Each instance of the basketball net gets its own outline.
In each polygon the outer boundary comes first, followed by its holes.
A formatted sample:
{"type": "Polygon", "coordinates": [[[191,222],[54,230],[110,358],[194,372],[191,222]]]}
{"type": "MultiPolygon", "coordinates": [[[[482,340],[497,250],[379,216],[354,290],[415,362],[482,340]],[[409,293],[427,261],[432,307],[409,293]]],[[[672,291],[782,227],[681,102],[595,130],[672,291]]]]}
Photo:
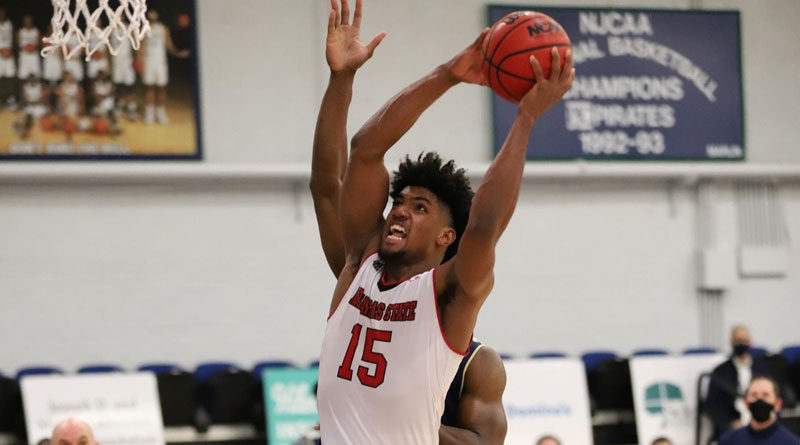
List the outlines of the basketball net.
{"type": "Polygon", "coordinates": [[[40,52],[44,58],[60,49],[65,58],[71,58],[82,51],[85,51],[87,62],[93,54],[105,45],[112,55],[116,55],[125,38],[129,40],[133,49],[138,51],[142,39],[150,32],[150,26],[146,16],[146,0],[117,0],[118,6],[114,7],[109,4],[111,0],[100,0],[97,8],[92,11],[87,4],[87,0],[52,0],[54,12],[51,22],[52,26],[52,34],[43,40],[47,45],[40,52]],[[97,25],[105,21],[109,22],[107,26],[97,25]],[[81,30],[81,20],[86,28],[81,30]]]}

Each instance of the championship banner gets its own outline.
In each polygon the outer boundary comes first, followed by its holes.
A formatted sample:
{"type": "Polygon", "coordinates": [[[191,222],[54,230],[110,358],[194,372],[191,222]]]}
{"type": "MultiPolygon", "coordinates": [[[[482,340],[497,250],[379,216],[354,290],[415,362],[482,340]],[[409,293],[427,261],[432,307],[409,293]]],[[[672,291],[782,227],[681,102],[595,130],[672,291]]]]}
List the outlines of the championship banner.
{"type": "MultiPolygon", "coordinates": [[[[511,11],[530,9],[549,15],[561,25],[571,39],[576,76],[571,89],[560,102],[537,121],[526,152],[529,160],[601,159],[612,160],[739,160],[745,159],[741,59],[740,20],[738,11],[560,8],[517,5],[519,6],[489,6],[489,23],[493,24],[511,11]]],[[[498,152],[517,114],[517,106],[493,94],[494,151],[498,152]]],[[[527,25],[529,33],[546,32],[534,26],[527,25]]]]}
{"type": "Polygon", "coordinates": [[[569,358],[550,358],[546,359],[520,360],[505,361],[507,381],[503,399],[508,425],[505,445],[532,445],[540,438],[547,435],[557,438],[562,444],[584,444],[591,445],[593,441],[587,385],[584,365],[580,360],[569,358]]]}
{"type": "Polygon", "coordinates": [[[634,357],[630,359],[630,367],[639,444],[650,444],[655,438],[666,437],[675,445],[695,445],[695,439],[698,377],[703,373],[711,371],[726,359],[722,354],[702,354],[698,355],[668,356],[652,356],[634,357]]]}
{"type": "MultiPolygon", "coordinates": [[[[195,24],[195,0],[147,0],[147,15],[151,30],[137,51],[128,39],[111,34],[111,44],[120,49],[114,56],[98,37],[89,39],[90,48],[101,47],[87,60],[83,49],[67,59],[60,50],[43,58],[40,51],[48,44],[42,40],[50,35],[51,18],[54,12],[51,0],[8,1],[0,11],[0,160],[143,160],[198,159],[202,157],[199,97],[197,40],[195,24]]],[[[80,46],[73,32],[67,48],[71,51],[80,46]]],[[[106,26],[110,20],[100,13],[98,26],[106,26]]],[[[76,22],[82,31],[86,28],[85,18],[81,18],[76,22]]],[[[97,7],[97,2],[89,1],[89,8],[97,7]]],[[[72,8],[77,2],[67,2],[72,8]]]]}
{"type": "Polygon", "coordinates": [[[90,425],[98,442],[104,445],[165,445],[163,424],[156,380],[152,373],[111,373],[105,374],[49,375],[24,377],[21,382],[28,441],[32,445],[45,438],[49,438],[56,424],[70,417],[77,417],[90,425]]]}
{"type": "Polygon", "coordinates": [[[318,379],[318,368],[300,369],[292,369],[266,369],[263,374],[265,406],[267,427],[267,440],[270,445],[292,445],[305,434],[312,431],[318,423],[317,406],[315,390],[318,379]]]}

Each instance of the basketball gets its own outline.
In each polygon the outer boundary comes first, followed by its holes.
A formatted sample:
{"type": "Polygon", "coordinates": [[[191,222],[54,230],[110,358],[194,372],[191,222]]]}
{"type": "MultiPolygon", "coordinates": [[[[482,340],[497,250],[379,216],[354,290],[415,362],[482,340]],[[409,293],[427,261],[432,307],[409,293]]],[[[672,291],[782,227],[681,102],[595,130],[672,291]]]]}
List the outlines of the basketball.
{"type": "Polygon", "coordinates": [[[110,127],[111,129],[111,124],[109,120],[105,118],[100,117],[95,120],[94,125],[94,130],[97,134],[101,134],[101,135],[109,133],[110,127]]]}
{"type": "Polygon", "coordinates": [[[30,53],[31,53],[35,52],[37,48],[36,45],[32,44],[28,44],[24,46],[24,51],[30,53]]]}
{"type": "Polygon", "coordinates": [[[534,71],[530,63],[530,56],[534,55],[542,68],[544,76],[549,77],[551,69],[551,48],[556,46],[560,55],[562,68],[565,60],[565,52],[572,47],[569,38],[561,25],[549,16],[541,13],[529,11],[517,11],[507,15],[494,24],[483,43],[483,71],[489,85],[499,96],[517,104],[536,82],[534,71]]]}
{"type": "Polygon", "coordinates": [[[182,13],[177,16],[177,26],[180,28],[184,28],[184,29],[189,27],[191,22],[188,14],[182,13]]]}
{"type": "Polygon", "coordinates": [[[9,48],[0,48],[0,57],[5,58],[10,58],[12,55],[12,50],[9,48]]]}
{"type": "Polygon", "coordinates": [[[66,134],[70,135],[74,134],[77,130],[77,124],[74,119],[65,116],[63,119],[62,124],[63,129],[66,134]]]}
{"type": "Polygon", "coordinates": [[[52,115],[45,115],[40,118],[40,125],[41,129],[45,132],[50,132],[54,130],[56,123],[52,115]]]}

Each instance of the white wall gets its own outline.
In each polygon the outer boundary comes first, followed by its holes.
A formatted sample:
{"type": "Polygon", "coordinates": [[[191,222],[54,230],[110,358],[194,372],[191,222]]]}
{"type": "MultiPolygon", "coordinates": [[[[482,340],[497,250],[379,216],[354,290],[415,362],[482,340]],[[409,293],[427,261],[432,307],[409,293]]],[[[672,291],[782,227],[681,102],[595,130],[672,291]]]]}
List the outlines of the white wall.
{"type": "MultiPolygon", "coordinates": [[[[171,360],[190,366],[202,360],[231,359],[247,367],[260,358],[286,358],[303,363],[317,356],[333,282],[319,247],[310,199],[303,186],[246,181],[242,183],[175,185],[165,180],[162,185],[42,185],[0,184],[0,371],[8,373],[25,364],[52,363],[70,369],[90,361],[111,361],[132,367],[146,360],[171,360]]],[[[539,180],[525,183],[517,212],[498,249],[497,284],[480,317],[477,335],[498,349],[521,355],[535,350],[558,349],[573,353],[600,346],[626,352],[639,347],[659,346],[675,350],[701,342],[700,318],[695,287],[695,189],[648,180],[635,183],[539,180]]],[[[327,78],[322,49],[326,1],[199,0],[200,51],[206,164],[308,162],[316,110],[327,78]],[[257,54],[243,56],[242,41],[257,54]]],[[[742,9],[748,162],[800,163],[796,142],[800,137],[800,55],[798,31],[790,25],[800,19],[800,3],[794,0],[746,1],[703,1],[707,7],[742,9]]],[[[485,2],[476,0],[366,0],[365,37],[384,29],[390,34],[358,77],[350,122],[353,132],[386,98],[462,48],[485,25],[485,2]]],[[[741,280],[723,299],[724,326],[743,321],[752,324],[756,341],[772,348],[800,341],[795,321],[800,309],[800,186],[782,186],[789,230],[794,234],[791,271],[787,279],[741,280]]],[[[394,153],[434,149],[465,163],[486,162],[491,152],[489,95],[484,89],[459,86],[430,109],[394,153]]],[[[581,1],[573,4],[685,8],[690,1],[581,1]]]]}

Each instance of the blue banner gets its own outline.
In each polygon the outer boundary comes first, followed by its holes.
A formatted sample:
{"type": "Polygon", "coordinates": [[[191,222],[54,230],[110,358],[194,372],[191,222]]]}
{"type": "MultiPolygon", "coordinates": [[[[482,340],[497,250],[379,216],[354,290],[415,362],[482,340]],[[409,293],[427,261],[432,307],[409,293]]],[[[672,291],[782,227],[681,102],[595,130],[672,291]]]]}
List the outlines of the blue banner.
{"type": "MultiPolygon", "coordinates": [[[[743,160],[745,156],[741,64],[740,19],[738,11],[694,11],[629,9],[547,8],[529,7],[551,17],[561,24],[570,36],[576,69],[576,80],[564,99],[537,122],[527,149],[528,160],[598,159],[611,160],[743,160]]],[[[517,106],[493,94],[495,154],[500,149],[517,113],[517,106]]],[[[508,13],[527,8],[520,6],[489,6],[490,26],[508,13]]]]}

